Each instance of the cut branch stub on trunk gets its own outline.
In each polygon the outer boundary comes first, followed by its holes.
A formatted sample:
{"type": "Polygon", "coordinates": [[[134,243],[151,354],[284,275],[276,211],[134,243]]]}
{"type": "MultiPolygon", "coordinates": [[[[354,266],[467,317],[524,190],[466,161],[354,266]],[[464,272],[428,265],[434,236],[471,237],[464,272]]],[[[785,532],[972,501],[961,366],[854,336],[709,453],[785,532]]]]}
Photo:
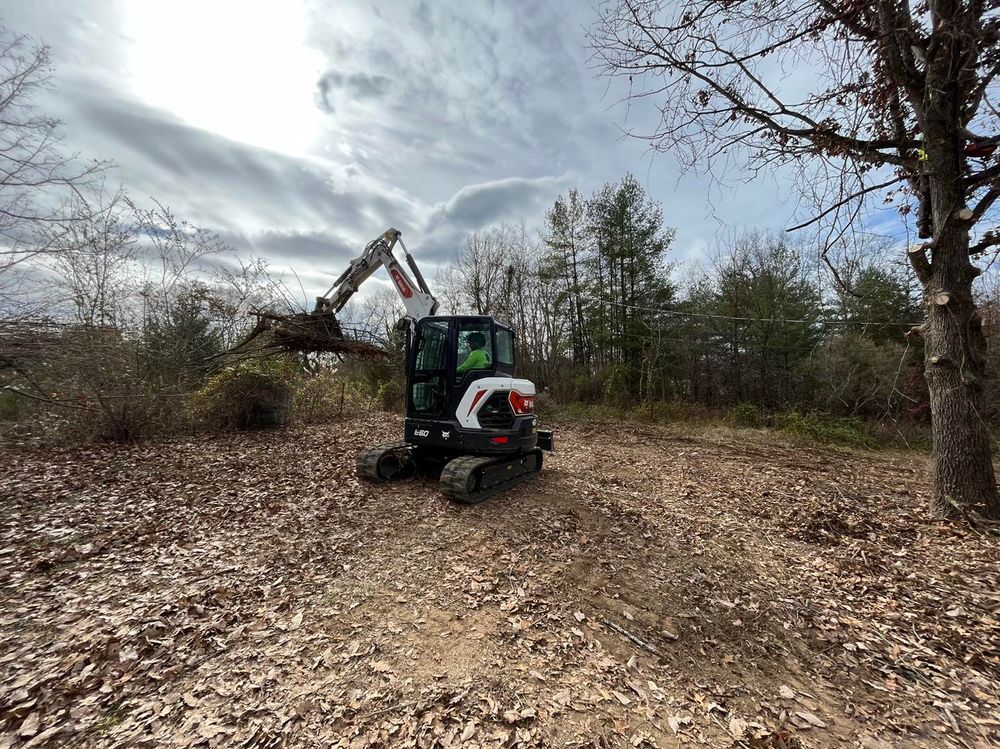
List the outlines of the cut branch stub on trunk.
{"type": "Polygon", "coordinates": [[[921,283],[925,284],[931,279],[931,266],[926,254],[927,244],[921,244],[912,246],[908,252],[908,257],[918,279],[921,283]]]}

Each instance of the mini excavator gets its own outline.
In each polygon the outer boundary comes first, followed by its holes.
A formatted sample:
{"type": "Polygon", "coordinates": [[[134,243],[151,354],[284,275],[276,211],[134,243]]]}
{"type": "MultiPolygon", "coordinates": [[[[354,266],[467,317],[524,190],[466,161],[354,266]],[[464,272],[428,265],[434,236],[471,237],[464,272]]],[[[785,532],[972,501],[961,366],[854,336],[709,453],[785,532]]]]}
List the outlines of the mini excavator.
{"type": "Polygon", "coordinates": [[[462,503],[475,504],[537,475],[543,466],[543,451],[554,451],[554,433],[538,429],[539,420],[534,411],[535,386],[531,381],[515,377],[515,331],[489,316],[437,316],[439,306],[397,229],[391,228],[367,245],[323,297],[318,297],[311,317],[334,327],[336,316],[369,277],[384,266],[407,311],[399,326],[406,331],[406,411],[404,440],[370,448],[357,455],[357,475],[379,483],[405,479],[418,473],[439,475],[442,493],[462,503]],[[413,277],[398,263],[393,250],[398,243],[413,277]]]}

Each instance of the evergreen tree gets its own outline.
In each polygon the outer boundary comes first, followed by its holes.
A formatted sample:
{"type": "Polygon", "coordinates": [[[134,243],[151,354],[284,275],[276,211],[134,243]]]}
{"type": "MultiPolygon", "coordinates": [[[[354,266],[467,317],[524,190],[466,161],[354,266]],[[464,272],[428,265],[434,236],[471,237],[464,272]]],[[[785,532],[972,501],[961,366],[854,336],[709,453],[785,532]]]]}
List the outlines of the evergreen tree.
{"type": "Polygon", "coordinates": [[[586,266],[588,270],[586,320],[601,363],[615,368],[620,375],[614,384],[626,399],[638,391],[644,362],[648,360],[652,343],[651,332],[659,329],[661,314],[655,311],[672,303],[675,289],[669,280],[665,256],[675,232],[663,226],[663,213],[660,204],[650,199],[634,176],[626,175],[620,182],[605,184],[587,203],[587,224],[595,248],[587,258],[586,266]]]}

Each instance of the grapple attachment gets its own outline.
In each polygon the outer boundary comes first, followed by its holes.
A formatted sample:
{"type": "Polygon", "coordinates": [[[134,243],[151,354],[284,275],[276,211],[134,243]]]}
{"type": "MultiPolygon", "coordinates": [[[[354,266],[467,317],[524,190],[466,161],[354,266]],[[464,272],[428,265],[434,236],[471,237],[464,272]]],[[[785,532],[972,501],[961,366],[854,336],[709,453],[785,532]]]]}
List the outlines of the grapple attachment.
{"type": "Polygon", "coordinates": [[[351,358],[377,358],[386,354],[385,350],[370,340],[365,340],[361,331],[345,328],[336,318],[333,311],[317,311],[284,315],[262,312],[253,313],[257,318],[257,324],[248,336],[226,353],[242,357],[258,355],[263,356],[286,352],[301,353],[330,353],[351,358]],[[259,344],[251,347],[250,343],[255,341],[259,344]]]}

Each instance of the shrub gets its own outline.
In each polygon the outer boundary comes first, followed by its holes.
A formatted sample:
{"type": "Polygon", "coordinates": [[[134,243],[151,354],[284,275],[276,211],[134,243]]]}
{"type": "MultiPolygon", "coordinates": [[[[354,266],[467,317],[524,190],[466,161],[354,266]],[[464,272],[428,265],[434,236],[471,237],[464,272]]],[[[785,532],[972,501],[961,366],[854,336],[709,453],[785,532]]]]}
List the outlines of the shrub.
{"type": "Polygon", "coordinates": [[[556,403],[551,393],[547,391],[538,391],[535,396],[534,405],[535,413],[541,416],[557,411],[556,403]]]}
{"type": "Polygon", "coordinates": [[[864,421],[857,417],[837,417],[815,412],[803,414],[796,411],[792,411],[778,417],[780,428],[791,435],[803,437],[823,443],[848,445],[858,447],[872,447],[875,440],[866,432],[864,421]]]}
{"type": "Polygon", "coordinates": [[[348,378],[337,372],[327,370],[306,375],[300,387],[296,389],[293,398],[293,410],[296,420],[305,423],[319,423],[333,421],[347,414],[368,409],[368,403],[357,382],[348,378]]]}
{"type": "Polygon", "coordinates": [[[192,405],[197,418],[207,427],[220,430],[265,428],[286,425],[290,419],[295,387],[302,377],[301,369],[292,357],[248,360],[227,368],[211,378],[207,385],[194,395],[192,405]]]}
{"type": "Polygon", "coordinates": [[[666,400],[662,401],[647,401],[637,405],[627,412],[626,417],[632,419],[657,423],[670,422],[680,422],[691,423],[709,421],[717,416],[709,408],[697,403],[691,403],[678,400],[666,400]]]}
{"type": "Polygon", "coordinates": [[[622,420],[622,415],[620,410],[614,407],[603,404],[587,404],[575,402],[552,407],[549,411],[554,417],[571,421],[578,421],[617,422],[622,420]]]}
{"type": "Polygon", "coordinates": [[[881,416],[888,409],[898,409],[902,400],[895,397],[897,386],[906,381],[908,365],[905,357],[906,347],[894,342],[877,343],[861,335],[843,335],[831,339],[819,346],[806,363],[803,372],[812,379],[816,392],[812,402],[819,408],[837,415],[857,416],[881,416]]]}
{"type": "Polygon", "coordinates": [[[748,402],[741,402],[729,410],[727,417],[727,421],[735,426],[754,428],[760,428],[764,426],[764,415],[760,407],[748,402]]]}
{"type": "Polygon", "coordinates": [[[367,408],[399,412],[405,408],[406,397],[404,364],[400,358],[388,357],[389,358],[358,362],[346,362],[340,370],[345,378],[352,384],[356,396],[367,400],[367,408]]]}
{"type": "Polygon", "coordinates": [[[628,386],[628,371],[625,365],[618,364],[608,367],[605,376],[603,400],[605,404],[615,406],[626,406],[633,400],[633,395],[628,386]]]}
{"type": "Polygon", "coordinates": [[[155,386],[144,378],[138,362],[138,347],[116,330],[78,327],[66,330],[50,347],[46,358],[33,364],[30,371],[31,387],[26,389],[41,398],[25,405],[22,418],[30,422],[29,431],[36,434],[58,435],[62,439],[74,442],[107,441],[124,443],[138,441],[156,432],[173,430],[177,426],[181,409],[174,392],[155,386]]]}

